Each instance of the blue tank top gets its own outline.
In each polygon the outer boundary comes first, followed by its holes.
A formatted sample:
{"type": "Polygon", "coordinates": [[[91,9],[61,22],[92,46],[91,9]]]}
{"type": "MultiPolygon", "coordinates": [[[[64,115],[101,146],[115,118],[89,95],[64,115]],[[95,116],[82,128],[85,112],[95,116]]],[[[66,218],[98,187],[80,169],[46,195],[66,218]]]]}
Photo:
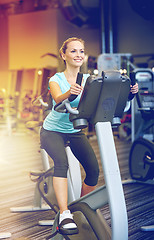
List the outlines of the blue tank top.
{"type": "MultiPolygon", "coordinates": [[[[70,123],[69,117],[69,113],[60,113],[54,110],[54,105],[55,107],[56,103],[53,99],[53,106],[51,111],[47,116],[44,121],[43,126],[44,129],[51,131],[55,131],[65,133],[74,133],[79,131],[81,130],[75,130],[73,127],[73,125],[71,121],[70,123]]],[[[64,72],[59,72],[61,73],[57,73],[49,79],[49,82],[54,81],[52,82],[57,82],[62,92],[63,93],[67,92],[70,88],[71,85],[68,82],[64,74],[64,72]]],[[[73,101],[71,103],[71,107],[77,107],[79,103],[82,92],[81,94],[77,96],[77,98],[73,101]]],[[[89,74],[83,74],[83,80],[84,78],[83,85],[84,87],[86,80],[89,76],[89,74]]]]}

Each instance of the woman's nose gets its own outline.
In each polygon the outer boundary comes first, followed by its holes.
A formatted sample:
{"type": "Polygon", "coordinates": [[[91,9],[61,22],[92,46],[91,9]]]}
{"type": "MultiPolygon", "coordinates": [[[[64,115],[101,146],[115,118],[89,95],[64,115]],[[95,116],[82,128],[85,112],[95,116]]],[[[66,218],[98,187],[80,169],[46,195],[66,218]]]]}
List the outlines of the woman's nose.
{"type": "Polygon", "coordinates": [[[76,53],[77,56],[81,56],[81,51],[79,49],[76,53]]]}

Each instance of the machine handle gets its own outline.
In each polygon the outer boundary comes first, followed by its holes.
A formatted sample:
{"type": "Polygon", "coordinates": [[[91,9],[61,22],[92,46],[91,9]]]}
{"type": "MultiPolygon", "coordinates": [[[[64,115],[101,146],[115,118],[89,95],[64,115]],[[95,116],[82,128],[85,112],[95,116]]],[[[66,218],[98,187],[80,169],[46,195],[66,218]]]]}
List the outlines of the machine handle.
{"type": "MultiPolygon", "coordinates": [[[[72,94],[71,95],[68,99],[66,99],[63,101],[59,103],[54,106],[54,110],[62,113],[66,113],[68,112],[73,114],[77,114],[79,113],[78,110],[75,109],[71,107],[70,102],[74,100],[75,100],[75,97],[76,99],[78,95],[72,94]]],[[[78,73],[76,81],[77,84],[81,85],[83,76],[83,73],[78,73]]]]}
{"type": "Polygon", "coordinates": [[[78,110],[71,107],[70,102],[68,99],[65,99],[65,100],[55,105],[54,110],[61,113],[67,113],[68,112],[76,115],[80,112],[78,110]]]}
{"type": "MultiPolygon", "coordinates": [[[[136,83],[135,74],[136,73],[132,72],[130,74],[131,85],[134,86],[136,83]]],[[[133,99],[136,94],[137,97],[138,93],[134,94],[133,94],[130,92],[128,98],[129,101],[133,99]]]]}
{"type": "Polygon", "coordinates": [[[131,85],[134,86],[136,84],[135,73],[133,72],[130,73],[131,85]]]}
{"type": "MultiPolygon", "coordinates": [[[[76,83],[80,85],[81,86],[83,75],[84,74],[79,72],[77,76],[76,83]]],[[[77,95],[73,94],[71,94],[71,95],[68,99],[70,102],[76,99],[77,95]]]]}

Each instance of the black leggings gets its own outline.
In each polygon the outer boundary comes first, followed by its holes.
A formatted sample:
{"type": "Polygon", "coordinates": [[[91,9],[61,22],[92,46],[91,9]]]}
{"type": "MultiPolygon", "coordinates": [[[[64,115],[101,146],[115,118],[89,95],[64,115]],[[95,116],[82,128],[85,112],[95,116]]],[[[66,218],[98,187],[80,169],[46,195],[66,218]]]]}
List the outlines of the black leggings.
{"type": "Polygon", "coordinates": [[[65,149],[65,145],[68,141],[72,152],[79,161],[83,167],[85,171],[86,175],[84,182],[88,185],[90,186],[94,186],[97,184],[98,180],[99,172],[99,168],[97,160],[94,152],[87,138],[83,132],[71,133],[72,134],[66,133],[62,133],[51,131],[46,130],[42,128],[40,134],[41,148],[45,149],[49,156],[53,159],[54,163],[54,176],[59,177],[67,178],[68,162],[68,161],[65,149]]]}

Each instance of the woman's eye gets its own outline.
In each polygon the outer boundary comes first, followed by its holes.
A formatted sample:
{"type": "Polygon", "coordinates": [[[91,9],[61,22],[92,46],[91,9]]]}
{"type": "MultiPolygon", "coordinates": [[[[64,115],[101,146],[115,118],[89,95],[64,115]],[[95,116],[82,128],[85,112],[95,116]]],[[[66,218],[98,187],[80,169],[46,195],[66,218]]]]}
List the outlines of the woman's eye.
{"type": "MultiPolygon", "coordinates": [[[[75,53],[77,51],[75,50],[71,50],[71,53],[75,53]]],[[[85,50],[80,50],[80,54],[81,52],[83,55],[84,51],[85,50]]]]}

